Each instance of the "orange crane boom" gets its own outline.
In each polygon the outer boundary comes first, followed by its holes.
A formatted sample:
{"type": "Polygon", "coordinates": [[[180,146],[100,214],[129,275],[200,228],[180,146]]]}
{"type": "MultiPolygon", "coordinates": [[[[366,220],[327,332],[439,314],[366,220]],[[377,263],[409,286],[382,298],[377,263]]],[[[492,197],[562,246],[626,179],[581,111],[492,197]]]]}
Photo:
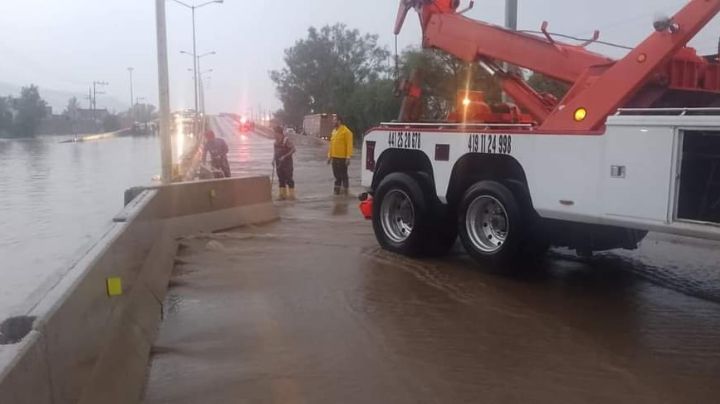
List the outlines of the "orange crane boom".
{"type": "Polygon", "coordinates": [[[720,0],[692,0],[673,17],[656,23],[654,33],[622,59],[615,60],[587,50],[585,45],[569,45],[554,40],[542,25],[545,38],[516,32],[465,17],[459,10],[460,0],[401,0],[394,33],[399,33],[409,11],[414,8],[418,11],[423,32],[423,47],[442,49],[466,62],[480,62],[496,72],[503,88],[521,108],[536,120],[538,128],[549,131],[595,131],[602,128],[607,117],[618,109],[629,104],[636,107],[667,106],[704,106],[676,104],[703,102],[710,103],[720,100],[720,68],[717,61],[710,61],[697,55],[687,44],[720,10],[720,0]],[[526,84],[520,75],[504,72],[498,66],[499,62],[510,63],[570,84],[571,88],[565,98],[553,105],[526,84]]]}

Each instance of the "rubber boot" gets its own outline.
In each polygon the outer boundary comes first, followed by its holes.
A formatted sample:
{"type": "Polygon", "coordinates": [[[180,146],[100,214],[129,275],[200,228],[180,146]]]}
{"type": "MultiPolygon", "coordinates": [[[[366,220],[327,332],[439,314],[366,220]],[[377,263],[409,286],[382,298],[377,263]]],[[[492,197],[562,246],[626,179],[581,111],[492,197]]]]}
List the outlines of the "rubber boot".
{"type": "Polygon", "coordinates": [[[288,194],[287,188],[285,187],[280,187],[279,189],[278,200],[282,201],[287,200],[288,194]]]}
{"type": "Polygon", "coordinates": [[[340,195],[341,193],[341,188],[339,186],[335,186],[334,189],[334,195],[340,195]]]}
{"type": "Polygon", "coordinates": [[[288,188],[287,200],[294,201],[296,200],[295,192],[295,188],[288,188]]]}
{"type": "Polygon", "coordinates": [[[348,196],[349,194],[349,189],[346,187],[342,187],[340,191],[340,195],[344,196],[348,196]]]}

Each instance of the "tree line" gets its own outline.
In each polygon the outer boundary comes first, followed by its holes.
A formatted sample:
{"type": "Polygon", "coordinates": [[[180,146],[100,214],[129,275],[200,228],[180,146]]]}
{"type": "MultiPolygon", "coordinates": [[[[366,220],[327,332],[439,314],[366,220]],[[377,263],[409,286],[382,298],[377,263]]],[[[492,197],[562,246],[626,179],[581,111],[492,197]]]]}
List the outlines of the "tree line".
{"type": "MultiPolygon", "coordinates": [[[[421,78],[423,120],[443,120],[454,107],[457,91],[466,87],[469,77],[471,89],[483,91],[488,102],[500,102],[501,90],[497,81],[482,69],[473,64],[468,64],[440,50],[411,48],[404,50],[398,57],[397,69],[389,51],[378,44],[378,35],[364,34],[343,24],[337,24],[320,28],[309,27],[307,37],[299,40],[284,52],[285,67],[270,72],[270,77],[276,85],[277,94],[284,107],[275,114],[276,119],[288,125],[301,126],[305,115],[320,113],[338,113],[345,117],[348,124],[357,133],[362,133],[381,122],[396,119],[399,112],[401,99],[395,96],[397,76],[408,77],[413,68],[422,71],[421,78]]],[[[532,72],[524,72],[530,85],[540,92],[548,92],[562,99],[568,86],[532,72]]]]}
{"type": "Polygon", "coordinates": [[[318,29],[314,27],[309,28],[307,37],[297,41],[293,47],[285,50],[285,68],[271,72],[270,77],[275,82],[278,95],[283,104],[283,109],[277,112],[276,118],[284,123],[300,127],[305,115],[320,113],[338,113],[345,117],[349,125],[357,131],[366,128],[379,121],[394,118],[399,108],[399,101],[392,96],[393,88],[393,81],[390,76],[391,71],[388,61],[390,54],[386,49],[378,45],[378,35],[361,34],[358,30],[348,29],[343,23],[318,29]]]}
{"type": "Polygon", "coordinates": [[[35,135],[43,118],[47,115],[47,104],[40,96],[38,87],[34,85],[22,88],[19,97],[8,96],[6,97],[0,97],[0,137],[27,137],[35,135]]]}
{"type": "MultiPolygon", "coordinates": [[[[31,137],[37,134],[44,119],[49,118],[48,113],[49,109],[46,101],[42,99],[38,87],[34,85],[21,88],[20,96],[10,96],[0,97],[0,137],[11,138],[31,137]]],[[[124,127],[134,127],[136,122],[148,124],[146,123],[156,119],[156,107],[150,104],[139,103],[131,107],[126,113],[120,114],[109,112],[97,118],[97,122],[90,125],[95,127],[95,131],[100,129],[106,132],[116,131],[124,127]]],[[[84,121],[92,122],[95,118],[88,117],[86,109],[84,115],[81,113],[82,109],[77,97],[71,97],[61,116],[52,118],[68,120],[74,126],[77,122],[84,121]]],[[[48,128],[54,128],[51,124],[48,128]]]]}

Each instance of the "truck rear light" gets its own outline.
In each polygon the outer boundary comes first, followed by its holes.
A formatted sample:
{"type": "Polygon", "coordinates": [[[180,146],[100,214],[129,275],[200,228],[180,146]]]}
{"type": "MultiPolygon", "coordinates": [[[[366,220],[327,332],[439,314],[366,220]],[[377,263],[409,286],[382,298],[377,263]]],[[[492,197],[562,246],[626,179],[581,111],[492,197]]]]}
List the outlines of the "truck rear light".
{"type": "Polygon", "coordinates": [[[376,142],[374,141],[366,141],[366,169],[370,171],[374,171],[375,167],[375,148],[376,142]]]}
{"type": "Polygon", "coordinates": [[[366,220],[371,220],[372,218],[373,204],[373,199],[371,195],[365,194],[365,199],[360,202],[359,208],[361,212],[361,213],[366,220]]]}

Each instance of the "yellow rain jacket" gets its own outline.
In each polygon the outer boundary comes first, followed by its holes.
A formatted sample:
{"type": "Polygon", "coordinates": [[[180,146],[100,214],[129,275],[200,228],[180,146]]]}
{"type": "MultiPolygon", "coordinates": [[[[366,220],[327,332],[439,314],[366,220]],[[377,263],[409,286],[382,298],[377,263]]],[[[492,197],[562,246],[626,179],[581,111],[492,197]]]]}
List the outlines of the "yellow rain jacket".
{"type": "Polygon", "coordinates": [[[348,159],[352,157],[353,153],[353,134],[351,130],[344,125],[341,125],[332,131],[328,153],[328,158],[337,158],[348,159]]]}

